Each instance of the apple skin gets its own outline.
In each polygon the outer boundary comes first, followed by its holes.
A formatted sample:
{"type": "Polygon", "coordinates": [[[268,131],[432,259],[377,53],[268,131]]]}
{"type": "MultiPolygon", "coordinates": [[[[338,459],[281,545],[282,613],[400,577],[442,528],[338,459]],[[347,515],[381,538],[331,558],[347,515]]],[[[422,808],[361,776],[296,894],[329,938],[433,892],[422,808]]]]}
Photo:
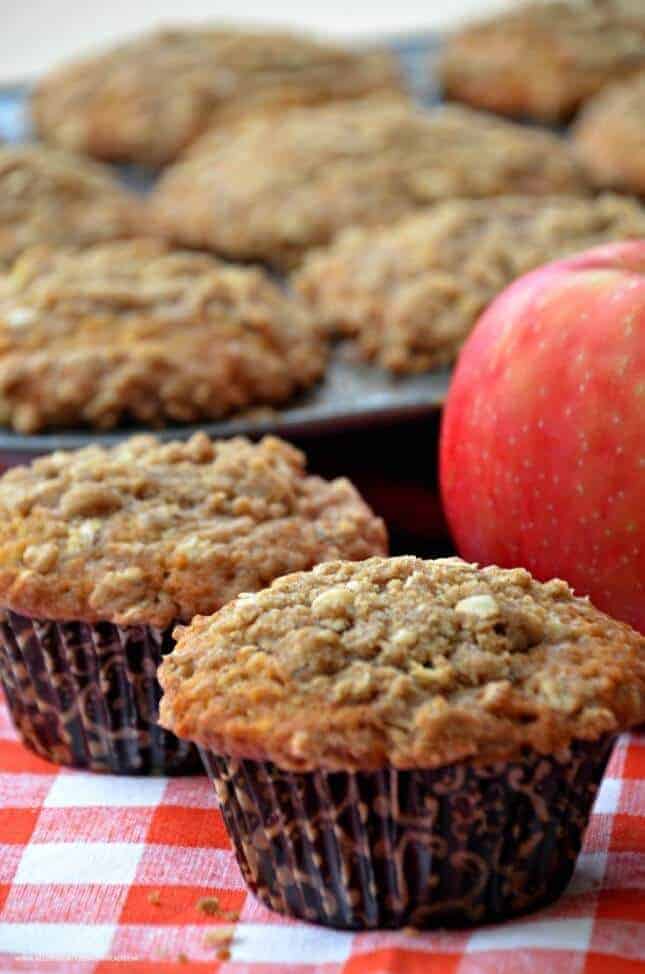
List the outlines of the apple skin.
{"type": "Polygon", "coordinates": [[[444,509],[459,553],[468,560],[507,567],[524,566],[542,581],[555,576],[566,579],[579,594],[587,594],[597,607],[645,632],[645,240],[602,246],[538,269],[513,282],[484,312],[460,354],[443,415],[440,446],[440,480],[444,509]]]}

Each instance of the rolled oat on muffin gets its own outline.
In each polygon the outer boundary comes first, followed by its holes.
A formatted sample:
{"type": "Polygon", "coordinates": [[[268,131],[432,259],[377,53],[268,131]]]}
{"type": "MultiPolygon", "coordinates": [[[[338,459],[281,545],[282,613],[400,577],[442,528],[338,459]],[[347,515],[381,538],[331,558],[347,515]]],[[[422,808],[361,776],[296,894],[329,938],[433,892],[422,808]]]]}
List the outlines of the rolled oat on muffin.
{"type": "Polygon", "coordinates": [[[282,573],[307,569],[323,560],[366,557],[386,551],[386,531],[347,479],[328,481],[306,474],[304,455],[282,441],[269,436],[255,446],[245,439],[213,442],[200,432],[186,442],[161,443],[151,436],[133,437],[108,450],[94,445],[75,452],[57,452],[0,476],[0,675],[12,716],[23,742],[39,754],[58,763],[117,773],[184,773],[199,767],[194,749],[156,725],[159,690],[155,670],[162,656],[173,647],[173,624],[217,609],[240,592],[262,588],[282,573]]]}
{"type": "Polygon", "coordinates": [[[382,229],[349,229],[327,248],[312,252],[292,279],[294,288],[321,326],[351,336],[361,357],[396,373],[420,372],[452,362],[485,306],[515,278],[545,262],[607,242],[645,237],[645,208],[636,200],[609,194],[594,198],[563,196],[538,198],[522,196],[479,200],[464,200],[443,202],[382,229]]]}
{"type": "Polygon", "coordinates": [[[22,433],[79,426],[109,429],[129,420],[153,425],[214,419],[252,405],[281,403],[320,378],[326,365],[327,342],[302,305],[287,296],[262,270],[228,265],[208,255],[182,251],[150,238],[72,250],[45,248],[31,250],[8,272],[0,275],[0,422],[22,433]]]}
{"type": "Polygon", "coordinates": [[[67,152],[38,145],[5,146],[0,146],[0,270],[8,265],[26,249],[37,244],[66,245],[82,245],[120,238],[131,237],[141,232],[143,217],[140,201],[118,183],[107,168],[67,152]]]}
{"type": "Polygon", "coordinates": [[[426,561],[413,557],[373,558],[358,564],[335,562],[283,577],[261,592],[243,594],[210,617],[199,617],[176,631],[177,645],[161,664],[161,722],[166,728],[199,745],[248,885],[273,910],[343,928],[457,925],[501,920],[555,900],[570,879],[593,801],[616,733],[645,718],[645,637],[597,611],[586,599],[577,598],[563,581],[538,582],[522,569],[479,568],[455,558],[426,561]]]}
{"type": "Polygon", "coordinates": [[[273,119],[259,118],[205,136],[193,146],[187,157],[165,171],[151,198],[151,216],[160,232],[186,245],[208,248],[230,258],[263,261],[281,268],[296,265],[310,248],[328,243],[337,232],[352,225],[385,225],[433,201],[459,196],[486,197],[514,192],[534,195],[583,191],[583,180],[565,143],[550,133],[537,131],[463,108],[444,107],[428,112],[400,99],[369,99],[314,108],[292,109],[273,119]]]}
{"type": "Polygon", "coordinates": [[[573,129],[573,143],[574,149],[591,182],[598,187],[611,187],[636,193],[645,197],[645,71],[632,78],[604,89],[586,104],[573,129]]]}
{"type": "Polygon", "coordinates": [[[552,2],[522,3],[487,20],[467,25],[447,40],[440,67],[440,75],[445,95],[476,107],[515,117],[522,116],[550,122],[566,119],[586,100],[606,85],[645,66],[645,4],[640,0],[606,0],[586,2],[552,0],[552,2]]]}
{"type": "Polygon", "coordinates": [[[66,65],[48,74],[37,86],[32,99],[32,112],[39,135],[48,141],[106,160],[129,161],[155,166],[167,164],[209,126],[216,126],[255,112],[272,113],[292,104],[311,104],[360,97],[371,92],[403,90],[403,80],[395,58],[385,50],[352,51],[301,35],[274,31],[252,31],[216,26],[183,27],[154,30],[98,54],[66,65]]]}

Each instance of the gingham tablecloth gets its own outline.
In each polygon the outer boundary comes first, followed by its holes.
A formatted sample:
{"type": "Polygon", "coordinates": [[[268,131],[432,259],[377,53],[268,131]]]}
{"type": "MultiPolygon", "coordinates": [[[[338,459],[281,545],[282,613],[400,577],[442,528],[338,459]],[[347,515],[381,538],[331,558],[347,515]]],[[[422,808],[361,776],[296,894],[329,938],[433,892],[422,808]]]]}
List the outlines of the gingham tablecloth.
{"type": "Polygon", "coordinates": [[[645,735],[625,736],[619,741],[601,788],[576,873],[563,899],[547,909],[520,920],[470,931],[435,931],[414,936],[401,932],[347,933],[289,921],[267,910],[245,890],[210,785],[205,777],[174,779],[101,776],[61,769],[32,755],[18,743],[4,706],[0,702],[0,972],[20,971],[74,974],[165,974],[170,971],[220,972],[224,974],[531,974],[634,974],[645,971],[645,735]],[[219,922],[197,910],[196,902],[206,895],[217,895],[222,909],[240,912],[227,962],[216,959],[216,948],[205,945],[205,934],[219,922]]]}

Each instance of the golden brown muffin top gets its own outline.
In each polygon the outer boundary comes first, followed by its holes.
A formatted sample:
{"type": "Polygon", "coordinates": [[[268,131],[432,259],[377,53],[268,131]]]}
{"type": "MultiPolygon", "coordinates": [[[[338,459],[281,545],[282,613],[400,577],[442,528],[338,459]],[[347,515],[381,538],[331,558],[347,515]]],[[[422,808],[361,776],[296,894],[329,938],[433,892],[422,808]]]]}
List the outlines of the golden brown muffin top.
{"type": "Polygon", "coordinates": [[[108,170],[95,163],[60,150],[34,145],[0,146],[0,267],[9,263],[30,246],[43,243],[55,245],[80,245],[131,236],[140,231],[142,209],[139,201],[116,182],[108,170]]]}
{"type": "Polygon", "coordinates": [[[345,478],[328,482],[305,473],[305,456],[284,442],[269,436],[256,445],[242,438],[214,442],[200,432],[186,442],[161,443],[151,436],[135,436],[110,449],[93,446],[73,452],[55,452],[26,466],[11,469],[0,478],[0,605],[37,618],[143,624],[162,628],[177,620],[189,621],[195,613],[213,612],[240,592],[260,589],[282,573],[311,568],[317,562],[341,557],[358,559],[386,551],[385,529],[345,478]]]}
{"type": "Polygon", "coordinates": [[[177,646],[160,667],[162,725],[221,754],[273,762],[286,769],[370,769],[385,766],[428,768],[468,758],[484,761],[516,758],[526,745],[547,754],[578,738],[592,740],[645,718],[645,637],[597,611],[586,599],[575,598],[564,581],[537,582],[523,569],[480,568],[456,558],[424,561],[414,557],[375,558],[356,564],[336,562],[282,578],[260,593],[242,595],[214,615],[194,619],[190,626],[176,630],[177,646]]]}
{"type": "Polygon", "coordinates": [[[126,419],[151,424],[216,418],[237,408],[284,401],[296,390],[310,385],[323,373],[326,357],[326,342],[300,303],[288,297],[262,270],[225,264],[206,254],[179,251],[158,240],[138,239],[99,245],[81,250],[35,249],[26,253],[0,280],[0,421],[25,434],[48,428],[88,425],[106,429],[126,419]]]}
{"type": "Polygon", "coordinates": [[[549,121],[567,117],[585,100],[609,82],[625,76],[645,64],[645,6],[641,0],[601,0],[586,2],[553,1],[544,3],[522,3],[487,20],[466,25],[447,40],[440,70],[443,83],[448,94],[475,106],[516,116],[524,114],[549,121]]]}
{"type": "Polygon", "coordinates": [[[352,225],[384,225],[430,202],[456,196],[484,197],[513,192],[539,194],[580,190],[582,185],[577,167],[564,143],[552,134],[530,129],[463,108],[449,106],[427,112],[401,99],[374,98],[313,108],[290,110],[273,119],[255,118],[222,132],[208,133],[193,146],[187,157],[165,172],[151,197],[152,213],[162,231],[185,244],[209,248],[230,257],[262,260],[283,267],[297,263],[308,249],[328,242],[338,231],[352,225]]]}
{"type": "Polygon", "coordinates": [[[608,86],[592,98],[585,106],[579,117],[573,130],[573,140],[574,148],[593,185],[619,188],[645,196],[645,70],[628,80],[608,86]]]}
{"type": "Polygon", "coordinates": [[[361,356],[397,373],[420,372],[452,361],[485,306],[516,277],[550,260],[610,241],[645,237],[645,209],[637,200],[608,194],[593,198],[562,196],[536,198],[523,196],[443,202],[384,228],[355,228],[344,232],[330,247],[309,254],[293,281],[296,290],[320,323],[356,338],[361,356]]]}
{"type": "Polygon", "coordinates": [[[155,166],[169,162],[204,129],[250,113],[275,111],[291,104],[307,104],[361,96],[376,90],[401,88],[402,82],[395,58],[385,51],[353,52],[300,35],[283,32],[247,31],[213,27],[176,27],[147,33],[100,54],[64,66],[48,75],[36,89],[31,106],[40,134],[48,140],[104,159],[131,160],[155,166]]]}

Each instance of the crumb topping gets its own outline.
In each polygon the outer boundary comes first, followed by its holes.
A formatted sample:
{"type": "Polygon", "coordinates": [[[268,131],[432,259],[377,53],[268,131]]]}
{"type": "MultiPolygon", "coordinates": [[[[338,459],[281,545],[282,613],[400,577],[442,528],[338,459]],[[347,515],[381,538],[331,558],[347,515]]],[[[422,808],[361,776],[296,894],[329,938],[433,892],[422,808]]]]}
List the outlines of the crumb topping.
{"type": "Polygon", "coordinates": [[[482,197],[512,192],[532,194],[579,190],[582,186],[576,165],[563,141],[548,133],[530,129],[452,105],[428,113],[401,99],[381,97],[314,108],[290,110],[273,119],[257,118],[222,132],[208,133],[193,146],[187,157],[165,172],[152,196],[151,213],[160,229],[182,243],[209,248],[230,257],[262,260],[283,267],[297,263],[308,249],[328,242],[339,230],[352,225],[384,225],[430,202],[456,196],[482,197]]]}
{"type": "Polygon", "coordinates": [[[361,356],[395,372],[420,372],[452,361],[486,305],[516,277],[548,261],[610,241],[645,237],[645,208],[635,200],[608,194],[596,198],[556,197],[501,197],[490,200],[446,201],[381,230],[352,228],[340,236],[330,247],[310,254],[293,280],[295,289],[323,326],[354,337],[361,356]]]}
{"type": "Polygon", "coordinates": [[[0,146],[0,267],[8,265],[28,247],[43,243],[55,245],[80,245],[133,236],[142,220],[142,209],[137,199],[114,180],[110,172],[97,164],[62,151],[35,145],[0,146]]]}
{"type": "Polygon", "coordinates": [[[424,561],[413,557],[375,558],[360,563],[336,562],[282,578],[260,593],[242,595],[214,615],[194,619],[190,626],[176,630],[177,645],[160,667],[162,725],[223,755],[270,761],[288,769],[369,769],[391,764],[397,767],[433,767],[464,758],[495,760],[515,756],[526,745],[548,753],[577,739],[592,739],[643,720],[645,716],[645,637],[597,611],[587,600],[576,598],[564,581],[537,582],[524,569],[479,568],[455,558],[424,561]]]}
{"type": "Polygon", "coordinates": [[[0,604],[33,617],[152,625],[160,628],[198,613],[212,612],[240,592],[260,589],[280,574],[309,568],[321,561],[343,557],[353,559],[384,552],[387,544],[384,527],[345,478],[328,482],[306,474],[304,456],[283,441],[267,436],[257,446],[242,438],[215,442],[199,432],[186,442],[159,443],[153,436],[133,437],[110,449],[93,446],[69,453],[60,451],[8,471],[0,479],[0,604]]]}
{"type": "Polygon", "coordinates": [[[159,426],[170,420],[194,422],[253,405],[281,402],[318,379],[326,366],[326,341],[297,301],[290,299],[262,270],[229,266],[207,255],[179,251],[160,241],[141,239],[99,245],[81,250],[32,249],[5,275],[0,274],[0,422],[26,434],[43,429],[84,425],[107,429],[127,420],[159,426]]]}
{"type": "Polygon", "coordinates": [[[274,111],[292,104],[305,104],[359,97],[373,91],[401,88],[402,81],[395,58],[384,50],[353,52],[287,32],[259,32],[211,28],[176,28],[150,32],[95,56],[66,65],[47,76],[37,87],[31,105],[40,136],[56,143],[106,159],[130,159],[158,167],[171,160],[209,125],[218,125],[249,113],[274,111]]]}
{"type": "Polygon", "coordinates": [[[196,909],[205,915],[212,916],[218,916],[221,914],[220,903],[219,899],[214,896],[200,897],[196,903],[196,909]]]}

